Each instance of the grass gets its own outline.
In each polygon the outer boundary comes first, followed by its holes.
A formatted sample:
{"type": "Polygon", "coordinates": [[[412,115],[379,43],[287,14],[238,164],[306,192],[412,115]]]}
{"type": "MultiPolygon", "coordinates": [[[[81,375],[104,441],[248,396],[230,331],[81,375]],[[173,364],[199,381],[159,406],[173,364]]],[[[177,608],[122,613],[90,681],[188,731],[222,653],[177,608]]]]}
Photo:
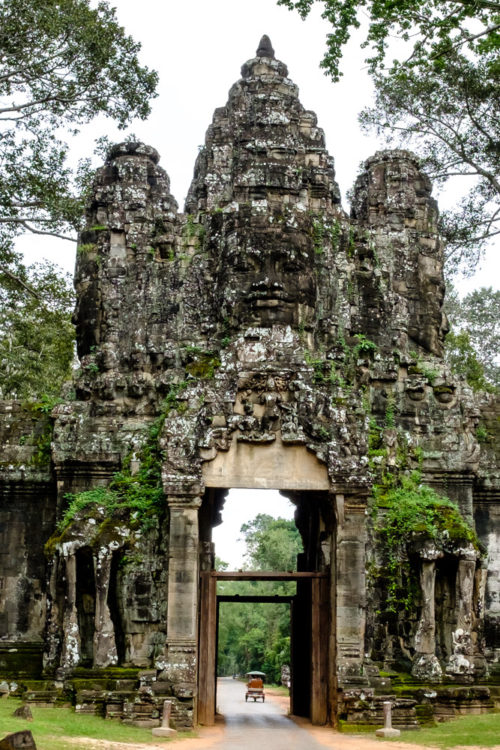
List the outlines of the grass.
{"type": "MultiPolygon", "coordinates": [[[[120,742],[151,744],[158,744],[158,738],[153,738],[150,730],[125,725],[114,719],[106,719],[89,715],[76,714],[72,708],[58,707],[49,708],[34,706],[30,706],[33,716],[33,721],[29,722],[12,716],[15,709],[21,705],[20,701],[11,698],[0,700],[0,740],[8,733],[29,729],[32,733],[38,750],[83,750],[84,745],[71,742],[71,737],[83,737],[120,742]]],[[[178,737],[189,736],[195,736],[194,733],[180,733],[178,737]]],[[[162,738],[162,742],[168,741],[162,738]]]]}
{"type": "Polygon", "coordinates": [[[427,746],[432,746],[445,749],[457,746],[468,746],[491,747],[500,745],[500,712],[480,715],[469,715],[439,724],[435,727],[423,729],[417,732],[403,732],[398,741],[427,746]]]}
{"type": "Polygon", "coordinates": [[[288,697],[290,694],[290,690],[286,686],[280,685],[271,684],[268,686],[264,686],[266,690],[273,694],[280,695],[288,697]]]}

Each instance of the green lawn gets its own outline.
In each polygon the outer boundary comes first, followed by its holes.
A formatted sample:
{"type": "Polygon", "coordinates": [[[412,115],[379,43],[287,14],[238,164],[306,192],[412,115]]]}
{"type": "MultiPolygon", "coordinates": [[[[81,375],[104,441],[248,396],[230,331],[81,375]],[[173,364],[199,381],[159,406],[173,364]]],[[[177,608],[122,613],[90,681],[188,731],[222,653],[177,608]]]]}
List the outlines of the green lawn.
{"type": "Polygon", "coordinates": [[[268,686],[264,684],[264,690],[268,690],[277,695],[289,696],[290,694],[289,688],[286,687],[282,685],[276,685],[272,684],[268,686]]]}
{"type": "MultiPolygon", "coordinates": [[[[158,742],[158,738],[153,738],[150,730],[127,726],[114,719],[104,719],[93,716],[76,714],[73,709],[60,707],[46,708],[31,706],[33,721],[29,722],[12,716],[13,712],[22,702],[10,698],[0,700],[0,740],[7,734],[25,729],[31,730],[38,750],[83,750],[84,746],[59,739],[63,737],[86,737],[96,739],[154,744],[158,742]]],[[[188,736],[187,732],[179,736],[188,736]]]]}
{"type": "Polygon", "coordinates": [[[402,732],[399,741],[442,748],[452,748],[456,746],[463,746],[472,745],[484,747],[500,746],[500,713],[464,716],[453,720],[438,724],[436,727],[428,728],[413,732],[402,732]]]}

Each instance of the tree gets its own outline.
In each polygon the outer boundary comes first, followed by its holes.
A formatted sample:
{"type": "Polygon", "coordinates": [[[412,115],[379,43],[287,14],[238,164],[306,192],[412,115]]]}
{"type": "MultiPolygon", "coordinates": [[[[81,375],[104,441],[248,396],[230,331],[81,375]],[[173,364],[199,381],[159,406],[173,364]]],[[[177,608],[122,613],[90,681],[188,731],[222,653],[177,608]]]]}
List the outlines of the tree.
{"type": "Polygon", "coordinates": [[[69,378],[74,354],[74,329],[71,323],[71,315],[74,299],[70,278],[62,276],[59,271],[49,263],[33,265],[29,270],[20,265],[15,268],[15,280],[5,277],[0,287],[0,398],[17,398],[23,400],[50,399],[59,395],[62,384],[69,378]]]}
{"type": "Polygon", "coordinates": [[[85,190],[90,178],[89,161],[85,162],[75,171],[68,164],[69,146],[63,132],[73,134],[98,115],[112,117],[122,129],[135,117],[146,118],[150,111],[149,99],[154,96],[158,78],[156,73],[139,64],[138,55],[140,48],[118,23],[113,9],[105,1],[90,7],[90,0],[0,0],[0,302],[0,355],[2,360],[1,397],[35,398],[56,393],[67,376],[73,356],[73,334],[70,317],[73,295],[68,282],[50,266],[36,266],[28,270],[14,249],[15,237],[24,232],[74,239],[84,215],[85,190]]]}
{"type": "Polygon", "coordinates": [[[469,384],[476,390],[483,389],[489,390],[500,387],[500,364],[498,358],[500,339],[500,291],[496,291],[491,287],[483,287],[470,293],[461,300],[452,288],[448,290],[445,307],[451,326],[451,330],[446,339],[445,356],[454,371],[465,376],[469,384]]]}
{"type": "MultiPolygon", "coordinates": [[[[302,18],[306,18],[313,6],[317,3],[323,6],[322,17],[331,24],[332,29],[327,38],[327,50],[321,65],[335,82],[342,74],[340,67],[343,48],[350,38],[352,32],[368,22],[366,37],[361,47],[371,49],[371,55],[366,58],[371,73],[385,69],[388,55],[394,55],[394,38],[402,40],[402,59],[391,59],[391,69],[414,67],[430,64],[435,60],[445,61],[452,51],[466,48],[472,52],[483,54],[495,53],[500,43],[500,2],[496,0],[278,0],[278,4],[298,11],[302,18]]],[[[498,71],[499,62],[492,63],[498,71]]]]}
{"type": "Polygon", "coordinates": [[[456,53],[450,53],[444,65],[434,61],[422,75],[421,69],[398,70],[388,76],[376,75],[376,101],[374,107],[365,109],[360,116],[362,127],[384,137],[387,143],[414,148],[422,159],[422,165],[435,184],[443,185],[451,178],[462,196],[455,207],[442,213],[440,219],[440,232],[447,241],[446,252],[448,274],[458,269],[473,272],[483,249],[500,231],[500,87],[493,77],[490,62],[484,59],[474,61],[456,53]]]}
{"type": "MultiPolygon", "coordinates": [[[[288,604],[256,604],[230,603],[222,605],[218,636],[218,674],[244,673],[252,669],[265,671],[269,682],[280,682],[282,664],[290,664],[290,613],[288,604]]],[[[293,521],[280,518],[276,519],[267,514],[260,514],[241,527],[247,547],[246,555],[250,568],[260,570],[296,570],[296,555],[303,550],[301,539],[293,521]]],[[[294,584],[289,582],[270,582],[258,581],[228,582],[218,583],[218,593],[231,594],[267,595],[271,594],[286,595],[293,594],[294,584]]]]}
{"type": "Polygon", "coordinates": [[[247,548],[247,552],[245,556],[249,561],[251,568],[261,570],[274,570],[279,571],[296,570],[297,564],[297,556],[302,550],[302,543],[300,535],[293,520],[279,518],[275,519],[271,516],[266,514],[258,514],[254,519],[241,527],[241,531],[244,535],[247,548]]]}
{"type": "Polygon", "coordinates": [[[83,216],[82,190],[88,179],[88,163],[75,173],[67,164],[68,146],[61,133],[64,128],[73,133],[98,115],[112,117],[122,129],[135,117],[146,118],[150,111],[149,99],[156,94],[157,74],[140,65],[137,57],[140,47],[117,22],[114,10],[104,1],[91,8],[89,0],[2,0],[0,8],[0,269],[13,271],[9,265],[15,260],[12,250],[14,238],[24,231],[57,236],[72,235],[78,228],[83,216]]]}
{"type": "Polygon", "coordinates": [[[366,109],[360,116],[362,126],[383,136],[390,145],[411,146],[422,159],[422,166],[441,186],[450,178],[462,196],[456,207],[443,213],[440,228],[448,243],[449,270],[472,271],[486,245],[500,233],[500,110],[499,63],[500,33],[500,2],[496,0],[278,0],[279,4],[295,9],[305,18],[316,1],[323,6],[323,17],[331,24],[332,30],[327,39],[327,51],[321,64],[334,80],[339,80],[342,50],[352,34],[368,16],[368,26],[363,46],[370,49],[366,60],[375,85],[376,99],[374,107],[366,109]]]}

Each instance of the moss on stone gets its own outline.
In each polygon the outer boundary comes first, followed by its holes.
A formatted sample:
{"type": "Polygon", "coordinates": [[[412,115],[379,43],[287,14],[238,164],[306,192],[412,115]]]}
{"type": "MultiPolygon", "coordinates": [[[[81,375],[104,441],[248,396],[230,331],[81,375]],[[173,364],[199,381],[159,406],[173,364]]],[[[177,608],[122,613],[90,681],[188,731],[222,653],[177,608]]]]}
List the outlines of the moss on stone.
{"type": "Polygon", "coordinates": [[[483,551],[476,533],[467,520],[463,518],[457,506],[448,499],[439,495],[431,488],[421,484],[421,478],[419,472],[414,472],[409,476],[395,477],[388,474],[384,475],[380,484],[374,486],[372,506],[375,518],[375,542],[381,566],[374,574],[384,585],[387,595],[385,602],[385,615],[403,610],[409,610],[413,607],[418,590],[417,571],[412,561],[412,550],[423,547],[429,543],[442,553],[455,554],[463,547],[474,549],[478,555],[483,551]]]}
{"type": "Polygon", "coordinates": [[[186,365],[186,371],[193,377],[204,380],[214,377],[216,368],[220,367],[221,361],[219,357],[210,352],[203,352],[194,356],[193,360],[186,365]]]}

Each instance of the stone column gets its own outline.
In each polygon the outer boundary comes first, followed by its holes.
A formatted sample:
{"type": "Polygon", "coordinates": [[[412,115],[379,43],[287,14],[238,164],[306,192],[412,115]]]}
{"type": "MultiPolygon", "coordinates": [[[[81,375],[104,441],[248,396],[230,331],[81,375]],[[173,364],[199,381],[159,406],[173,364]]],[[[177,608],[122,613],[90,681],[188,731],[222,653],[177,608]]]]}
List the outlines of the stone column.
{"type": "Polygon", "coordinates": [[[165,657],[156,664],[162,671],[161,679],[172,683],[174,695],[184,698],[194,697],[196,691],[197,675],[197,624],[198,602],[199,554],[198,510],[201,504],[201,497],[168,497],[170,516],[168,588],[167,611],[167,636],[165,657]]]}
{"type": "Polygon", "coordinates": [[[366,518],[365,514],[366,506],[365,498],[337,496],[337,538],[336,561],[337,587],[336,615],[337,651],[337,668],[338,680],[341,686],[366,684],[366,679],[363,675],[364,646],[366,615],[366,579],[365,574],[366,518]]]}
{"type": "Polygon", "coordinates": [[[476,553],[472,549],[467,555],[459,560],[458,565],[456,579],[456,627],[452,634],[453,646],[453,651],[446,667],[446,674],[457,676],[472,676],[474,672],[473,645],[471,632],[473,617],[473,599],[476,558],[476,553]]]}
{"type": "Polygon", "coordinates": [[[435,654],[436,647],[435,636],[435,580],[436,574],[435,559],[426,559],[421,560],[420,581],[422,596],[422,611],[415,638],[415,654],[412,674],[417,678],[432,681],[439,681],[442,676],[442,671],[438,660],[435,654]]]}
{"type": "Polygon", "coordinates": [[[65,568],[66,598],[63,619],[63,638],[60,667],[63,671],[70,670],[79,663],[81,654],[81,644],[76,603],[76,558],[74,554],[70,554],[64,558],[65,568]]]}
{"type": "Polygon", "coordinates": [[[109,588],[113,549],[113,545],[99,549],[94,559],[95,571],[96,598],[95,619],[95,628],[93,642],[94,667],[107,667],[118,663],[114,626],[111,617],[109,607],[107,603],[109,588]]]}

